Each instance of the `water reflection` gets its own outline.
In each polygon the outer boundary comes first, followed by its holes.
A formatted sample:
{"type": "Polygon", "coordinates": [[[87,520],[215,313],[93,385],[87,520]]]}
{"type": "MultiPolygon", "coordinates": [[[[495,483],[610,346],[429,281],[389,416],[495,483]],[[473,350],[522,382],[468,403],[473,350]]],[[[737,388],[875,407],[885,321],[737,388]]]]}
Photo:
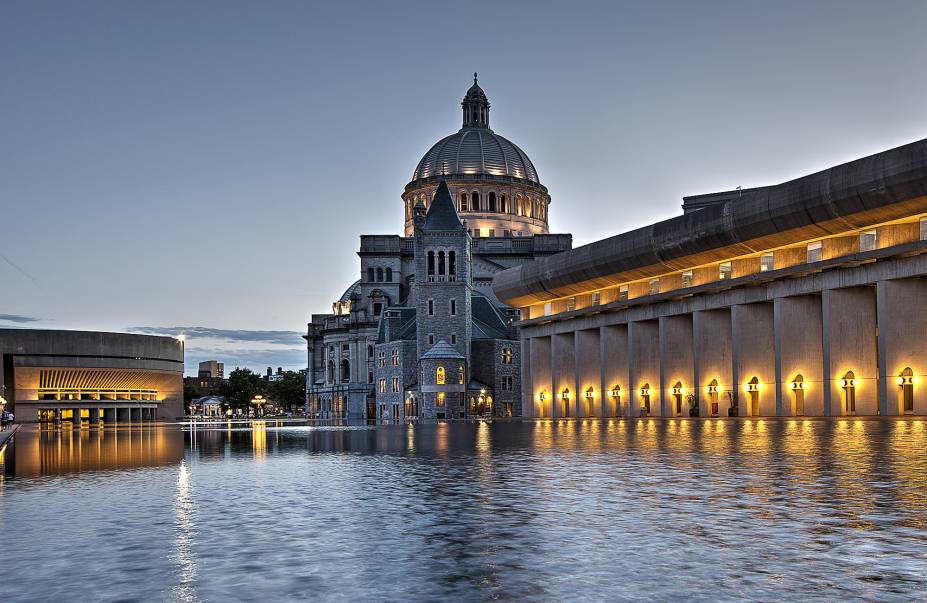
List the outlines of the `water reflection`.
{"type": "Polygon", "coordinates": [[[7,476],[15,475],[21,477],[62,474],[76,472],[127,469],[141,467],[175,464],[183,458],[184,448],[184,436],[180,430],[149,424],[136,426],[97,428],[62,428],[52,429],[26,426],[17,432],[5,455],[4,471],[7,476]]]}
{"type": "MultiPolygon", "coordinates": [[[[550,600],[583,599],[800,600],[921,600],[927,589],[927,434],[924,421],[819,420],[612,420],[320,427],[225,423],[185,430],[161,426],[149,431],[103,433],[87,430],[19,433],[6,463],[8,478],[0,496],[2,550],[10,552],[0,570],[3,583],[21,584],[24,572],[51,579],[86,549],[95,551],[82,570],[83,581],[69,583],[71,598],[141,598],[183,600],[326,598],[394,600],[464,598],[550,600]],[[64,515],[72,525],[94,525],[96,529],[50,542],[29,537],[64,515]],[[74,501],[98,489],[107,492],[102,519],[74,501]],[[134,546],[121,523],[146,527],[134,546]],[[113,576],[134,576],[120,591],[113,584],[113,576]],[[102,520],[120,525],[112,531],[99,529],[102,520]],[[41,475],[62,475],[55,481],[40,480],[41,475]]],[[[25,597],[35,592],[26,586],[13,593],[25,597]]]]}

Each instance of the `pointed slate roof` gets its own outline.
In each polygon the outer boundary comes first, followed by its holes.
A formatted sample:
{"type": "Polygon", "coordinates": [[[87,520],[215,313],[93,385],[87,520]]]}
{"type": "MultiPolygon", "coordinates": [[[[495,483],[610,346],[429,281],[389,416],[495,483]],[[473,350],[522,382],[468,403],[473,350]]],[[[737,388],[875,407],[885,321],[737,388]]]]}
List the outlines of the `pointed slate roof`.
{"type": "Polygon", "coordinates": [[[433,200],[428,210],[424,226],[424,230],[435,231],[463,231],[465,229],[458,216],[453,203],[446,181],[442,180],[438,187],[433,200]]]}
{"type": "Polygon", "coordinates": [[[421,359],[444,359],[448,358],[457,359],[464,359],[466,358],[443,339],[438,341],[435,345],[421,356],[421,359]]]}

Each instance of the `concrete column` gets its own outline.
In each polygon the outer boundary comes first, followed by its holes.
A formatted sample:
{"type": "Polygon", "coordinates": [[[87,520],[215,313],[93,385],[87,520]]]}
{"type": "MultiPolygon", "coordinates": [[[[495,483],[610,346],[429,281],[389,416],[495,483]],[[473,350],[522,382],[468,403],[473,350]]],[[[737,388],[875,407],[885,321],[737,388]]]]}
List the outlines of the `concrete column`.
{"type": "MultiPolygon", "coordinates": [[[[314,373],[315,369],[315,358],[314,345],[310,341],[307,347],[308,351],[308,355],[307,362],[308,360],[307,379],[307,386],[313,386],[315,382],[315,377],[314,373]]],[[[365,367],[366,369],[366,362],[365,367]]]]}
{"type": "Polygon", "coordinates": [[[774,332],[774,320],[773,303],[763,303],[737,305],[731,306],[731,380],[736,387],[743,415],[756,416],[775,416],[777,395],[776,378],[776,350],[774,332]],[[758,412],[754,413],[750,403],[751,397],[746,385],[755,377],[757,381],[758,412]]]}
{"type": "Polygon", "coordinates": [[[629,378],[628,349],[628,326],[622,325],[600,327],[600,350],[601,384],[603,411],[603,416],[629,416],[628,406],[633,397],[633,393],[629,378]],[[610,394],[615,386],[619,386],[621,395],[616,398],[610,394]]]}
{"type": "MultiPolygon", "coordinates": [[[[707,387],[710,383],[717,382],[723,392],[739,393],[732,371],[732,335],[731,312],[728,308],[719,310],[699,311],[692,314],[694,348],[693,346],[694,378],[692,393],[696,396],[701,417],[709,416],[708,397],[707,387]]],[[[739,416],[747,416],[741,395],[739,401],[739,416]]],[[[727,404],[726,394],[718,392],[719,404],[727,404]]]]}
{"type": "Polygon", "coordinates": [[[879,385],[879,402],[881,415],[897,415],[903,413],[903,390],[897,381],[903,370],[909,367],[913,372],[916,382],[913,386],[914,414],[927,414],[927,338],[924,333],[927,322],[927,278],[913,278],[877,282],[878,347],[879,385]]]}
{"type": "Polygon", "coordinates": [[[91,407],[89,410],[89,423],[92,425],[97,425],[99,422],[99,408],[91,407]]]}
{"type": "Polygon", "coordinates": [[[116,415],[115,408],[104,408],[104,415],[103,419],[105,424],[110,425],[116,422],[116,415]]]}
{"type": "Polygon", "coordinates": [[[576,374],[575,389],[577,393],[576,400],[577,411],[576,416],[589,417],[602,417],[602,402],[604,393],[601,387],[600,340],[600,329],[578,330],[575,335],[575,360],[576,374]],[[587,390],[591,387],[593,391],[593,395],[591,399],[587,397],[587,390]]]}
{"type": "Polygon", "coordinates": [[[628,398],[630,405],[629,411],[632,417],[640,416],[640,411],[643,398],[641,391],[643,387],[648,386],[650,390],[650,416],[660,416],[662,394],[660,382],[659,324],[656,320],[631,322],[628,327],[629,351],[629,385],[631,389],[628,398]]]}
{"type": "Polygon", "coordinates": [[[521,388],[520,397],[516,398],[513,410],[513,415],[517,417],[530,417],[534,416],[534,407],[532,395],[533,390],[531,364],[531,346],[528,339],[520,338],[520,364],[519,368],[521,377],[521,388]]]}
{"type": "Polygon", "coordinates": [[[531,412],[525,416],[542,417],[552,417],[552,403],[553,391],[551,361],[551,337],[536,337],[529,340],[531,368],[532,389],[529,393],[529,399],[525,410],[531,412]],[[544,395],[544,400],[539,399],[544,395]]]}
{"type": "Polygon", "coordinates": [[[688,416],[688,404],[685,396],[694,389],[693,332],[692,316],[688,314],[662,317],[659,321],[659,349],[660,363],[661,415],[665,417],[680,416],[688,416]],[[678,408],[676,397],[671,390],[679,382],[684,392],[679,395],[678,408]]]}
{"type": "Polygon", "coordinates": [[[800,414],[807,416],[823,416],[823,346],[822,303],[820,295],[805,295],[801,296],[778,298],[774,300],[774,320],[777,378],[777,408],[779,416],[793,416],[800,414]],[[791,386],[797,375],[802,375],[804,386],[804,409],[802,413],[796,413],[796,394],[791,386]]]}
{"type": "Polygon", "coordinates": [[[823,399],[824,414],[828,416],[838,416],[846,414],[867,415],[878,415],[878,358],[876,328],[876,293],[874,287],[857,287],[853,288],[824,290],[822,293],[823,347],[824,370],[823,399]],[[853,389],[855,396],[855,413],[846,409],[847,393],[841,382],[849,371],[853,373],[856,385],[853,389]]]}
{"type": "Polygon", "coordinates": [[[566,416],[573,417],[577,416],[576,409],[576,398],[575,385],[576,377],[574,332],[552,335],[551,363],[553,375],[553,394],[552,399],[554,403],[555,417],[562,417],[566,416]],[[570,390],[570,398],[566,402],[562,397],[565,388],[570,390]]]}

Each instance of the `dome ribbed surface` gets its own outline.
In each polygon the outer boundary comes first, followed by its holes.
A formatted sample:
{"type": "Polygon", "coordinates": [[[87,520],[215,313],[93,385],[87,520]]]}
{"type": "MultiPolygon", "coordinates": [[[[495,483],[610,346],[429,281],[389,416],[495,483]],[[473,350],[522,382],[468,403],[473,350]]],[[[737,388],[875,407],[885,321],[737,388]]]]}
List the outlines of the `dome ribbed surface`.
{"type": "Polygon", "coordinates": [[[515,144],[487,128],[465,128],[440,140],[426,153],[417,166],[413,174],[412,180],[444,175],[449,176],[459,174],[482,174],[513,177],[540,184],[536,170],[528,156],[515,144]]]}

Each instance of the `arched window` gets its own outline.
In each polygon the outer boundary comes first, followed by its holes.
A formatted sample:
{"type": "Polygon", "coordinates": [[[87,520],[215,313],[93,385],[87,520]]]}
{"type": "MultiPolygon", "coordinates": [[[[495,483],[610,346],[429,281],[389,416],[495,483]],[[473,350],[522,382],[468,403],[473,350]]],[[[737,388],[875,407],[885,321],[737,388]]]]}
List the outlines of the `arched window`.
{"type": "Polygon", "coordinates": [[[371,267],[367,269],[367,278],[368,282],[374,282],[375,277],[374,274],[374,269],[371,267]]]}
{"type": "Polygon", "coordinates": [[[341,360],[341,382],[346,383],[350,381],[350,365],[349,360],[345,358],[341,360]]]}
{"type": "Polygon", "coordinates": [[[448,252],[448,274],[452,276],[456,276],[456,252],[452,250],[448,252]]]}
{"type": "Polygon", "coordinates": [[[526,196],[524,203],[525,217],[533,217],[532,206],[532,202],[531,198],[526,196]]]}
{"type": "Polygon", "coordinates": [[[372,360],[373,358],[374,353],[374,349],[372,345],[368,345],[367,348],[367,356],[368,360],[372,360]]]}
{"type": "Polygon", "coordinates": [[[468,198],[467,193],[460,193],[460,211],[463,212],[468,211],[468,198]]]}
{"type": "Polygon", "coordinates": [[[387,269],[386,267],[386,274],[385,278],[386,282],[392,282],[393,278],[392,273],[392,269],[388,267],[387,269]]]}
{"type": "Polygon", "coordinates": [[[479,192],[473,191],[471,194],[471,205],[473,211],[483,211],[480,203],[480,196],[479,192]]]}
{"type": "Polygon", "coordinates": [[[328,383],[333,383],[334,381],[335,365],[333,360],[329,360],[327,368],[327,372],[326,379],[328,383]]]}
{"type": "Polygon", "coordinates": [[[436,370],[436,385],[445,385],[445,368],[442,366],[438,366],[436,370]]]}
{"type": "Polygon", "coordinates": [[[490,192],[488,197],[489,209],[490,212],[497,212],[496,201],[496,196],[495,192],[490,192]]]}
{"type": "Polygon", "coordinates": [[[438,275],[441,276],[445,275],[445,251],[438,251],[438,275]]]}
{"type": "Polygon", "coordinates": [[[427,258],[427,274],[431,276],[435,275],[435,256],[434,251],[428,251],[427,258]]]}
{"type": "Polygon", "coordinates": [[[516,205],[517,215],[522,216],[523,214],[523,203],[521,195],[517,195],[516,200],[516,205]]]}
{"type": "Polygon", "coordinates": [[[506,194],[502,193],[500,197],[500,207],[499,211],[503,213],[511,213],[508,204],[508,199],[506,194]]]}
{"type": "Polygon", "coordinates": [[[382,282],[383,280],[383,269],[381,268],[377,268],[376,271],[376,281],[378,282],[382,282]]]}

